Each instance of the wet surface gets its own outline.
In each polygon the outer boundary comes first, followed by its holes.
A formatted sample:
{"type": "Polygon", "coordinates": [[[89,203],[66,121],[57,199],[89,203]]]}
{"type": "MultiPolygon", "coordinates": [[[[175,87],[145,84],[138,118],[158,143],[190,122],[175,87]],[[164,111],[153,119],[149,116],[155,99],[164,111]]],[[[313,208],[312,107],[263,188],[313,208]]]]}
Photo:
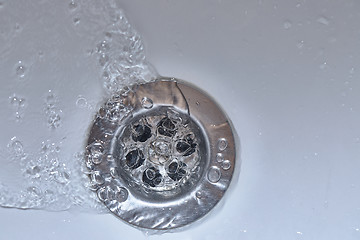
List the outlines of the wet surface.
{"type": "MultiPolygon", "coordinates": [[[[253,1],[249,2],[215,1],[178,2],[168,1],[147,2],[134,0],[120,2],[131,23],[141,34],[146,44],[147,58],[163,76],[173,76],[193,82],[210,93],[226,109],[241,137],[241,148],[243,164],[239,185],[229,195],[220,211],[197,226],[182,232],[152,236],[148,236],[108,215],[71,214],[67,212],[55,213],[40,211],[16,211],[12,209],[1,209],[1,233],[10,238],[25,239],[30,233],[41,239],[63,239],[72,236],[76,238],[103,238],[106,232],[108,239],[117,239],[123,235],[138,239],[219,239],[227,236],[245,239],[268,239],[269,237],[291,239],[359,239],[359,155],[360,133],[358,129],[359,117],[359,64],[358,38],[359,6],[357,2],[328,1],[308,2],[253,1]],[[98,231],[84,231],[83,225],[96,227],[98,231]]],[[[1,45],[6,47],[17,42],[18,54],[13,56],[8,49],[1,52],[2,83],[6,81],[5,88],[1,88],[2,103],[1,116],[9,116],[7,129],[20,129],[10,134],[3,130],[1,157],[7,160],[9,143],[15,135],[21,143],[25,154],[30,152],[40,153],[41,142],[49,138],[47,133],[37,137],[39,131],[24,120],[20,120],[27,127],[21,128],[15,124],[17,108],[9,104],[9,97],[15,93],[17,97],[25,99],[25,106],[20,108],[19,115],[25,117],[40,114],[47,130],[47,118],[42,111],[43,100],[50,88],[59,98],[59,109],[63,110],[75,102],[74,111],[65,112],[61,127],[63,134],[55,137],[58,144],[66,134],[75,146],[81,145],[82,137],[76,137],[86,132],[89,121],[75,135],[68,131],[74,125],[65,123],[90,119],[98,109],[96,105],[103,95],[97,91],[99,82],[91,79],[104,71],[97,71],[98,57],[81,69],[66,63],[76,55],[86,52],[87,45],[97,53],[95,46],[105,39],[104,35],[86,45],[84,37],[73,39],[74,49],[68,52],[68,58],[60,64],[65,71],[59,71],[59,66],[41,66],[41,73],[32,67],[31,60],[51,62],[46,50],[29,52],[24,51],[23,40],[13,41],[12,36],[26,30],[27,24],[19,18],[1,19],[1,36],[10,36],[10,41],[1,45]],[[24,78],[15,74],[20,61],[25,68],[24,78]],[[30,92],[35,92],[41,99],[35,101],[30,92]],[[47,72],[52,73],[49,78],[45,80],[41,77],[47,72]],[[34,74],[31,85],[28,81],[30,73],[34,74]],[[54,81],[71,83],[65,84],[52,85],[54,81]],[[73,96],[66,101],[63,92],[73,96]],[[19,134],[27,130],[26,137],[19,134]],[[25,83],[25,88],[15,88],[25,83]],[[79,118],[79,112],[86,115],[79,118]]],[[[12,173],[11,183],[17,183],[21,168],[5,164],[0,171],[0,179],[6,171],[12,173]]],[[[77,7],[64,23],[73,25],[82,8],[77,1],[77,7]]],[[[53,47],[65,51],[55,30],[50,41],[53,47]]],[[[0,16],[5,16],[11,1],[1,1],[0,16]]],[[[61,152],[68,152],[67,159],[78,150],[61,144],[61,152]]],[[[56,14],[40,13],[50,18],[49,25],[54,26],[52,19],[56,14]]],[[[81,18],[76,26],[93,22],[81,18]]],[[[204,201],[207,197],[198,191],[198,201],[204,201]]],[[[219,155],[218,161],[226,168],[226,160],[219,155]]],[[[69,8],[70,1],[55,10],[69,8]]],[[[32,14],[36,16],[36,11],[24,11],[32,14]]],[[[39,170],[34,167],[33,174],[39,170]]],[[[39,45],[32,48],[38,50],[39,45]]]]}

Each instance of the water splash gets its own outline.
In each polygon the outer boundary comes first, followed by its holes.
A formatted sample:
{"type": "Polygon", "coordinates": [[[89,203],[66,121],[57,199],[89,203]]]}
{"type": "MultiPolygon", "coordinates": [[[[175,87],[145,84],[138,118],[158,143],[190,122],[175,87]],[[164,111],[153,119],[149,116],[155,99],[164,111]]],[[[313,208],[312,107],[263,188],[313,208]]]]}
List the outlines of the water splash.
{"type": "MultiPolygon", "coordinates": [[[[90,171],[86,168],[84,159],[83,146],[79,145],[78,151],[69,154],[64,145],[70,145],[73,140],[66,137],[71,127],[84,123],[73,122],[70,113],[79,110],[94,110],[96,105],[90,97],[86,97],[80,92],[76,92],[71,106],[65,106],[66,102],[60,87],[62,83],[54,81],[62,77],[61,72],[56,69],[52,71],[44,71],[50,81],[47,93],[34,98],[14,94],[9,97],[10,109],[15,110],[15,117],[22,120],[18,126],[32,125],[33,120],[27,116],[37,114],[41,116],[45,123],[40,131],[47,133],[46,137],[42,136],[32,136],[35,140],[29,142],[29,132],[16,132],[6,145],[7,155],[2,161],[7,162],[7,167],[15,169],[20,173],[9,171],[9,175],[17,175],[17,184],[8,183],[5,176],[1,176],[0,189],[0,206],[27,209],[40,209],[58,211],[73,209],[97,212],[107,211],[97,197],[91,190],[94,183],[102,181],[96,173],[90,171]],[[29,114],[25,115],[24,110],[29,104],[29,114]]],[[[99,70],[97,75],[106,94],[115,96],[118,91],[133,83],[150,81],[158,76],[156,72],[146,60],[143,43],[140,36],[132,27],[122,11],[115,1],[109,0],[98,1],[72,0],[73,1],[56,4],[64,4],[63,13],[65,28],[69,28],[73,32],[80,32],[93,41],[86,56],[96,61],[99,70]],[[94,31],[96,25],[100,31],[94,31]]],[[[33,72],[29,73],[29,66],[35,70],[38,62],[32,60],[26,64],[22,61],[17,62],[13,70],[14,80],[33,79],[33,72]]],[[[56,48],[46,49],[40,48],[34,50],[39,63],[52,56],[58,56],[56,48]]],[[[128,109],[119,109],[114,105],[111,112],[105,112],[106,116],[115,119],[128,109]]],[[[21,34],[26,38],[27,28],[30,23],[25,24],[19,23],[14,27],[21,30],[21,34]]],[[[17,81],[16,90],[23,92],[29,81],[17,81]]],[[[127,198],[127,193],[121,189],[115,193],[118,199],[123,200],[127,198]]],[[[85,129],[77,138],[81,139],[87,134],[85,129]]],[[[48,35],[43,35],[44,39],[51,39],[48,35]]],[[[69,58],[60,61],[76,61],[69,58]]],[[[66,41],[66,36],[58,41],[66,41]]],[[[80,63],[73,62],[74,67],[80,63]]],[[[69,85],[69,93],[73,89],[69,85]]],[[[46,23],[46,14],[43,19],[46,23]]]]}

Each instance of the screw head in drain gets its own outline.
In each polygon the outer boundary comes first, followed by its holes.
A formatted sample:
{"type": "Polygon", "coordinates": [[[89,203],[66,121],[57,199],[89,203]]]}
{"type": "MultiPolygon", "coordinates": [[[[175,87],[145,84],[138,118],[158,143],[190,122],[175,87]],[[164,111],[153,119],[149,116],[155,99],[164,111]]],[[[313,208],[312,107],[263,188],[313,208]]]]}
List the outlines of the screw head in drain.
{"type": "Polygon", "coordinates": [[[150,229],[168,229],[180,227],[195,221],[203,216],[213,208],[220,200],[229,186],[234,172],[236,155],[235,134],[228,118],[218,105],[205,93],[192,85],[175,79],[161,78],[153,82],[138,84],[129,87],[108,99],[100,109],[91,128],[86,149],[86,165],[90,171],[90,181],[100,200],[116,215],[127,222],[138,227],[150,229]]]}

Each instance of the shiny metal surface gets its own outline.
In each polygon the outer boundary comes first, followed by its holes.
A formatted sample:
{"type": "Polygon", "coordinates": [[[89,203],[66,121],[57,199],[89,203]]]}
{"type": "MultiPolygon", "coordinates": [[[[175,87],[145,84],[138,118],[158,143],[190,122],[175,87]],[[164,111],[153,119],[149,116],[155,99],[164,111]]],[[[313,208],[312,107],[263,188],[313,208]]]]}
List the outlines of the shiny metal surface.
{"type": "Polygon", "coordinates": [[[86,149],[86,164],[90,172],[91,187],[96,191],[99,198],[114,214],[130,224],[143,228],[160,230],[176,228],[189,224],[204,216],[220,201],[228,187],[234,173],[236,156],[236,147],[233,128],[225,113],[221,109],[208,95],[196,87],[173,78],[162,78],[152,82],[134,85],[111,97],[100,109],[91,128],[86,149]]]}

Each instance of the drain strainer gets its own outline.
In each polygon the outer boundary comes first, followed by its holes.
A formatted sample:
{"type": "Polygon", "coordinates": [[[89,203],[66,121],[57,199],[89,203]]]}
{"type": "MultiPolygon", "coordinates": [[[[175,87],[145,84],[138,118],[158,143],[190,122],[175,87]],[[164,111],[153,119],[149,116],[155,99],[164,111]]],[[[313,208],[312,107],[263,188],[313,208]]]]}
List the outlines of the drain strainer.
{"type": "Polygon", "coordinates": [[[86,150],[86,164],[90,172],[91,186],[97,193],[99,199],[116,215],[127,222],[139,227],[151,229],[169,229],[184,226],[200,218],[210,211],[220,200],[229,186],[235,168],[235,142],[233,130],[228,118],[215,102],[206,94],[197,88],[187,83],[174,79],[162,78],[152,82],[134,85],[123,90],[106,101],[97,114],[93,125],[91,129],[86,150]]]}

